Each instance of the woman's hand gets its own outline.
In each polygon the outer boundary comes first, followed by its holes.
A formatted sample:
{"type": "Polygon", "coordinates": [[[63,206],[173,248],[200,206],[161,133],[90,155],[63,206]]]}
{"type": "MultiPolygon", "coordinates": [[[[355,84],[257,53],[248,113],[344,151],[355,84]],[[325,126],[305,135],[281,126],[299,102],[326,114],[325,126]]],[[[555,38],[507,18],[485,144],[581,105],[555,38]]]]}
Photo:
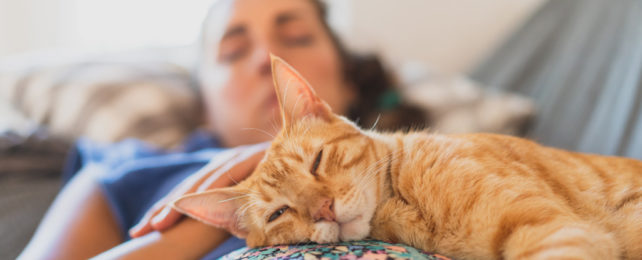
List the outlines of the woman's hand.
{"type": "Polygon", "coordinates": [[[225,151],[217,155],[209,163],[194,174],[185,179],[179,184],[167,195],[154,204],[147,212],[138,224],[133,227],[129,230],[130,236],[135,238],[140,237],[155,230],[160,231],[164,230],[174,225],[180,218],[182,214],[172,208],[168,204],[172,201],[186,194],[204,191],[210,189],[231,186],[248,177],[263,157],[265,152],[269,145],[269,142],[254,145],[242,146],[225,151]]]}

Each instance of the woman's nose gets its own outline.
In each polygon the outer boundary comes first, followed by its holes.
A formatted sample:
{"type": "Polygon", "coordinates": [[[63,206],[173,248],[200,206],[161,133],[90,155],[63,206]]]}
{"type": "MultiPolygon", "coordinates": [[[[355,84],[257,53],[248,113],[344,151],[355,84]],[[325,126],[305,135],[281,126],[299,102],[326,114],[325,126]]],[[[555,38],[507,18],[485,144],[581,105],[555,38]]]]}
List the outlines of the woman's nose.
{"type": "Polygon", "coordinates": [[[257,71],[261,76],[270,76],[271,74],[271,66],[270,53],[271,53],[268,47],[258,47],[260,48],[256,48],[253,54],[252,61],[252,65],[257,71]]]}

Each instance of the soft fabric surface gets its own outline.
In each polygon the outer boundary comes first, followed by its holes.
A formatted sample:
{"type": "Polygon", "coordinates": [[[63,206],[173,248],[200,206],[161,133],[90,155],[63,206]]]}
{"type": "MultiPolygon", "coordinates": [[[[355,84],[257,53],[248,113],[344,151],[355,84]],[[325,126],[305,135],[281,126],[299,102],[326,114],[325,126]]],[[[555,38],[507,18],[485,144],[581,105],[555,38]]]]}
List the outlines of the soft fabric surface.
{"type": "MultiPolygon", "coordinates": [[[[87,61],[63,65],[41,66],[35,64],[31,67],[10,70],[0,68],[0,102],[10,104],[14,110],[31,121],[46,127],[55,135],[71,139],[82,136],[101,142],[114,142],[133,137],[166,148],[173,147],[181,142],[200,122],[199,103],[191,82],[189,71],[170,63],[152,62],[125,62],[87,61]]],[[[16,126],[0,126],[13,130],[16,126]]]]}
{"type": "Polygon", "coordinates": [[[393,244],[380,241],[365,241],[345,242],[334,244],[323,244],[293,245],[274,246],[251,249],[243,248],[229,254],[221,258],[222,260],[233,259],[263,259],[267,258],[274,259],[326,259],[330,260],[339,259],[345,260],[352,259],[424,259],[435,260],[440,259],[445,260],[450,258],[437,254],[431,254],[415,248],[401,244],[393,244]]]}
{"type": "Polygon", "coordinates": [[[0,132],[0,210],[0,234],[0,259],[15,259],[31,237],[38,223],[59,189],[60,185],[60,169],[62,168],[69,145],[66,141],[55,138],[50,138],[45,131],[35,131],[27,135],[23,135],[13,132],[0,132]]]}

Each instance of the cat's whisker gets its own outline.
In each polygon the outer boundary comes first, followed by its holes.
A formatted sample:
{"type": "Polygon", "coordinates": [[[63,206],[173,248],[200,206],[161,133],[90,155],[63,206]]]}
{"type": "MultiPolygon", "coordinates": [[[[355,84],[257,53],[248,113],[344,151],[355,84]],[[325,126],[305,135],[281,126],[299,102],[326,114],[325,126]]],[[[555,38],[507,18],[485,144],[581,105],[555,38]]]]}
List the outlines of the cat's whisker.
{"type": "Polygon", "coordinates": [[[251,193],[247,193],[239,191],[235,191],[232,190],[228,192],[234,193],[247,195],[251,195],[251,193]]]}
{"type": "Polygon", "coordinates": [[[369,165],[364,171],[367,174],[363,176],[365,176],[369,173],[374,169],[378,167],[380,167],[381,164],[387,163],[391,156],[389,153],[381,158],[369,165]]]}
{"type": "Polygon", "coordinates": [[[366,167],[367,168],[363,170],[364,173],[363,177],[367,177],[370,174],[371,170],[375,168],[381,162],[387,158],[385,156],[372,163],[366,167]]]}
{"type": "Polygon", "coordinates": [[[385,168],[383,167],[388,167],[389,163],[390,163],[395,160],[399,159],[402,155],[402,153],[392,153],[385,156],[385,160],[381,162],[381,164],[376,168],[378,169],[373,170],[373,174],[375,174],[383,169],[385,168]]]}
{"type": "Polygon", "coordinates": [[[376,172],[380,170],[384,167],[387,167],[389,163],[393,161],[394,160],[398,159],[399,155],[397,154],[391,153],[384,156],[375,166],[374,164],[375,167],[370,169],[371,171],[376,172]]]}
{"type": "Polygon", "coordinates": [[[246,214],[249,209],[255,207],[259,202],[259,200],[253,200],[255,201],[249,200],[245,204],[240,207],[237,214],[235,214],[237,219],[237,223],[242,223],[240,220],[240,218],[246,214]]]}
{"type": "Polygon", "coordinates": [[[275,116],[276,116],[276,113],[272,113],[272,120],[271,124],[274,131],[274,132],[278,132],[279,130],[277,120],[275,116]]]}
{"type": "Polygon", "coordinates": [[[229,173],[229,172],[225,175],[237,185],[239,184],[229,173]]]}
{"type": "Polygon", "coordinates": [[[230,201],[246,197],[250,196],[249,194],[245,194],[247,195],[238,196],[230,198],[223,200],[218,201],[218,203],[221,203],[230,201]]]}
{"type": "MultiPolygon", "coordinates": [[[[229,173],[228,171],[226,175],[226,176],[237,185],[240,183],[234,179],[229,173]]],[[[257,193],[257,192],[251,189],[247,188],[248,189],[252,192],[257,193]]]]}
{"type": "Polygon", "coordinates": [[[373,131],[377,125],[380,119],[381,115],[382,114],[378,114],[378,115],[374,123],[369,130],[369,131],[373,131]]]}
{"type": "Polygon", "coordinates": [[[245,131],[248,130],[254,130],[267,135],[273,139],[275,138],[275,136],[266,131],[262,129],[254,128],[242,128],[241,130],[245,131]]]}
{"type": "Polygon", "coordinates": [[[363,174],[356,185],[357,186],[361,187],[366,183],[368,179],[372,177],[372,169],[374,169],[374,164],[378,163],[376,162],[367,167],[363,172],[363,174]]]}
{"type": "Polygon", "coordinates": [[[240,212],[236,215],[240,216],[244,216],[250,208],[254,207],[255,206],[260,202],[256,200],[254,201],[249,201],[247,202],[239,208],[238,212],[240,212]]]}
{"type": "Polygon", "coordinates": [[[377,173],[379,173],[385,166],[386,168],[386,162],[389,160],[386,160],[383,162],[377,167],[370,170],[361,178],[362,182],[361,184],[360,182],[360,187],[364,187],[370,185],[375,179],[376,181],[377,173]]]}
{"type": "Polygon", "coordinates": [[[371,165],[376,167],[369,167],[366,169],[367,173],[361,179],[362,183],[358,184],[361,185],[358,187],[364,187],[369,186],[372,182],[376,180],[375,176],[383,169],[388,166],[389,163],[399,158],[402,154],[400,153],[392,153],[383,157],[383,158],[376,162],[371,165]]]}
{"type": "MultiPolygon", "coordinates": [[[[377,174],[378,173],[386,167],[387,167],[387,164],[383,164],[371,171],[370,175],[366,178],[366,181],[364,185],[362,186],[369,186],[372,182],[376,180],[377,174]]],[[[391,161],[390,159],[389,161],[391,161]]]]}
{"type": "Polygon", "coordinates": [[[245,213],[245,211],[259,203],[260,201],[256,195],[257,194],[250,194],[250,196],[251,198],[244,204],[239,208],[242,209],[242,212],[245,213]]]}

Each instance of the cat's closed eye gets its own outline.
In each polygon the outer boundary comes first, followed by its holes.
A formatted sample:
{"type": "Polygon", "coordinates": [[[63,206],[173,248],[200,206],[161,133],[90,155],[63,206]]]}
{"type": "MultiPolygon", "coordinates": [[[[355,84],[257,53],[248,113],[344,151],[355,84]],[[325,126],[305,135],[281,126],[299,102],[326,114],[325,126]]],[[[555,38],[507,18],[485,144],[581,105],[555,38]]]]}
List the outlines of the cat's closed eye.
{"type": "Polygon", "coordinates": [[[321,149],[316,157],[314,162],[310,171],[312,175],[317,176],[317,173],[316,173],[320,163],[322,157],[323,151],[323,149],[321,149]]]}
{"type": "Polygon", "coordinates": [[[289,210],[289,206],[286,205],[277,210],[273,213],[272,213],[268,219],[268,223],[273,221],[277,219],[279,217],[284,213],[285,213],[288,208],[289,210]]]}

